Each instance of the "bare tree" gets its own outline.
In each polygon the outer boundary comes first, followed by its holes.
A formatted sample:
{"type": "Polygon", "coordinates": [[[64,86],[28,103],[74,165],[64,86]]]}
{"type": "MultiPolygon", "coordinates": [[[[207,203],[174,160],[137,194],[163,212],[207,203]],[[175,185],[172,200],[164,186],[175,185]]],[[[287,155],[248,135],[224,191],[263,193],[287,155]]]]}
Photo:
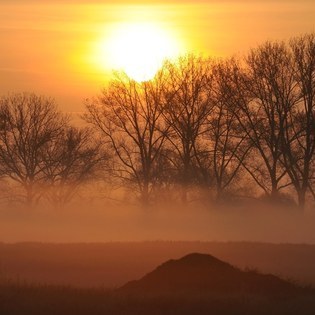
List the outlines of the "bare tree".
{"type": "Polygon", "coordinates": [[[56,140],[51,143],[44,156],[44,170],[46,177],[46,187],[45,196],[55,207],[60,208],[64,206],[72,200],[78,193],[81,187],[94,180],[101,177],[102,173],[106,170],[105,164],[108,160],[109,156],[106,152],[102,154],[101,143],[95,137],[90,129],[84,128],[66,127],[56,140]]]}
{"type": "Polygon", "coordinates": [[[246,134],[248,140],[252,146],[251,157],[243,165],[259,187],[269,196],[274,200],[279,199],[279,190],[291,184],[286,178],[287,171],[282,162],[282,140],[285,127],[286,118],[291,108],[295,105],[298,100],[294,72],[292,68],[292,58],[285,44],[281,42],[277,43],[272,43],[268,42],[254,50],[252,50],[246,59],[246,75],[238,79],[239,92],[243,94],[236,101],[233,107],[238,109],[235,112],[238,122],[246,134]]]}
{"type": "Polygon", "coordinates": [[[298,204],[302,210],[305,206],[306,193],[308,188],[315,198],[314,189],[310,182],[312,162],[314,161],[315,145],[315,33],[293,39],[290,44],[293,56],[293,65],[296,83],[298,90],[299,102],[293,107],[291,107],[285,121],[285,132],[283,136],[283,143],[284,163],[293,185],[298,195],[298,204]]]}
{"type": "Polygon", "coordinates": [[[53,100],[45,97],[32,94],[25,93],[23,94],[13,94],[0,98],[0,171],[1,175],[20,185],[23,189],[25,193],[23,197],[27,205],[31,206],[41,198],[41,188],[46,179],[46,175],[45,171],[47,166],[45,155],[51,143],[57,139],[62,131],[68,120],[57,110],[53,100]]]}
{"type": "Polygon", "coordinates": [[[168,62],[163,66],[167,74],[168,83],[165,87],[165,99],[166,103],[163,107],[163,117],[170,130],[168,134],[168,142],[175,154],[172,162],[174,166],[178,171],[178,179],[182,187],[182,198],[183,202],[187,201],[188,186],[198,180],[196,176],[203,167],[203,157],[206,149],[203,144],[202,140],[208,116],[211,112],[212,108],[211,95],[211,64],[210,60],[192,55],[188,55],[178,59],[176,62],[168,62]]]}
{"type": "Polygon", "coordinates": [[[245,132],[241,127],[237,119],[239,108],[230,108],[232,98],[235,102],[239,91],[239,87],[235,82],[234,78],[240,76],[242,71],[238,63],[235,59],[217,63],[214,67],[213,71],[214,75],[215,86],[213,98],[214,102],[214,107],[212,112],[208,119],[208,134],[210,139],[209,148],[210,169],[212,174],[216,193],[215,200],[220,201],[227,193],[231,194],[233,183],[235,188],[236,182],[239,182],[238,174],[239,175],[247,155],[251,148],[245,132]]]}
{"type": "Polygon", "coordinates": [[[99,132],[104,136],[104,140],[115,154],[117,162],[114,168],[114,174],[130,186],[134,187],[135,183],[141,202],[145,205],[149,204],[151,192],[156,180],[154,169],[164,144],[167,132],[167,128],[163,123],[160,110],[163,99],[163,92],[164,76],[162,71],[153,80],[145,82],[139,83],[129,78],[125,75],[117,75],[115,79],[102,91],[102,96],[87,102],[87,113],[84,120],[94,125],[99,132]]]}

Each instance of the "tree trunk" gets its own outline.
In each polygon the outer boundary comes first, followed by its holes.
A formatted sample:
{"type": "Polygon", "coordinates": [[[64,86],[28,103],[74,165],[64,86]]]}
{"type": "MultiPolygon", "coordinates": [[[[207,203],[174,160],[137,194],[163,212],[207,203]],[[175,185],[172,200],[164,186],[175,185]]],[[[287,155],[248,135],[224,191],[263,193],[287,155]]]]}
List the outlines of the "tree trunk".
{"type": "Polygon", "coordinates": [[[305,210],[306,194],[306,188],[302,187],[304,188],[301,188],[298,192],[298,206],[301,211],[304,211],[305,210]]]}
{"type": "Polygon", "coordinates": [[[272,203],[275,203],[279,201],[279,194],[278,185],[275,174],[272,179],[272,184],[271,182],[272,187],[271,188],[270,199],[272,203]]]}
{"type": "Polygon", "coordinates": [[[149,185],[148,181],[145,181],[143,185],[142,191],[141,194],[141,204],[143,208],[144,208],[148,207],[150,199],[149,196],[149,185]]]}
{"type": "Polygon", "coordinates": [[[185,182],[184,184],[183,182],[182,187],[181,196],[181,200],[183,204],[187,204],[188,198],[188,188],[185,182]]]}
{"type": "Polygon", "coordinates": [[[215,199],[216,203],[220,203],[222,201],[222,197],[223,193],[222,195],[223,192],[220,184],[217,184],[216,191],[216,195],[215,199]]]}
{"type": "Polygon", "coordinates": [[[31,209],[33,207],[34,201],[34,195],[33,186],[32,184],[28,184],[26,187],[26,203],[25,201],[27,208],[31,209]]]}

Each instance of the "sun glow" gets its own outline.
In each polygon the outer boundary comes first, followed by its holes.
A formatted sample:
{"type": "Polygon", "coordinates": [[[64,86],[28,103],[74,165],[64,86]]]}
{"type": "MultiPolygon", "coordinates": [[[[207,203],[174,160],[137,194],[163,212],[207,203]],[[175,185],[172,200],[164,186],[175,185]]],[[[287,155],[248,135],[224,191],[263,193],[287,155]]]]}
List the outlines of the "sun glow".
{"type": "Polygon", "coordinates": [[[100,66],[104,68],[124,71],[129,76],[137,81],[143,81],[151,79],[156,73],[166,58],[173,58],[177,56],[181,53],[181,46],[175,35],[170,31],[157,24],[151,23],[122,23],[113,28],[111,32],[107,38],[100,40],[100,47],[98,47],[98,56],[95,61],[100,66]]]}

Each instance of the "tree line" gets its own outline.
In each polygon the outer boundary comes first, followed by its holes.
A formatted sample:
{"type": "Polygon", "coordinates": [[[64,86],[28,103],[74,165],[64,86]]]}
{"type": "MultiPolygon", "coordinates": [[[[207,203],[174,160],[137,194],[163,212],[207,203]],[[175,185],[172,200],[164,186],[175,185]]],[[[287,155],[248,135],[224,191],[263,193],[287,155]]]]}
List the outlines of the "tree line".
{"type": "Polygon", "coordinates": [[[23,200],[31,205],[42,199],[61,205],[71,200],[80,189],[97,181],[108,181],[120,191],[128,191],[128,197],[145,205],[162,201],[179,200],[184,203],[196,200],[220,203],[248,198],[263,198],[272,202],[293,202],[303,210],[308,202],[315,199],[315,33],[293,38],[287,42],[267,42],[250,51],[246,56],[221,60],[189,54],[174,61],[166,61],[154,78],[144,82],[137,82],[123,73],[116,73],[114,78],[103,88],[99,96],[86,100],[86,110],[82,118],[87,126],[79,128],[72,126],[69,117],[59,112],[52,99],[32,94],[13,94],[0,98],[0,173],[4,182],[17,184],[23,200]]]}

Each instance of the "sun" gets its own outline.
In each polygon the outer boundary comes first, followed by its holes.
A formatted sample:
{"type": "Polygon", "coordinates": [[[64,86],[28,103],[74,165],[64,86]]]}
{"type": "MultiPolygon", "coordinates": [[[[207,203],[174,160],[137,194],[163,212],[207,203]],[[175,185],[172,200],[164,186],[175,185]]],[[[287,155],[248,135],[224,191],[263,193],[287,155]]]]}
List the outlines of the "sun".
{"type": "Polygon", "coordinates": [[[162,26],[152,23],[132,23],[120,23],[113,28],[107,38],[102,39],[99,51],[99,65],[103,67],[124,71],[127,75],[137,81],[145,81],[153,78],[165,59],[175,58],[179,55],[181,50],[179,42],[171,31],[163,28],[162,26]]]}

